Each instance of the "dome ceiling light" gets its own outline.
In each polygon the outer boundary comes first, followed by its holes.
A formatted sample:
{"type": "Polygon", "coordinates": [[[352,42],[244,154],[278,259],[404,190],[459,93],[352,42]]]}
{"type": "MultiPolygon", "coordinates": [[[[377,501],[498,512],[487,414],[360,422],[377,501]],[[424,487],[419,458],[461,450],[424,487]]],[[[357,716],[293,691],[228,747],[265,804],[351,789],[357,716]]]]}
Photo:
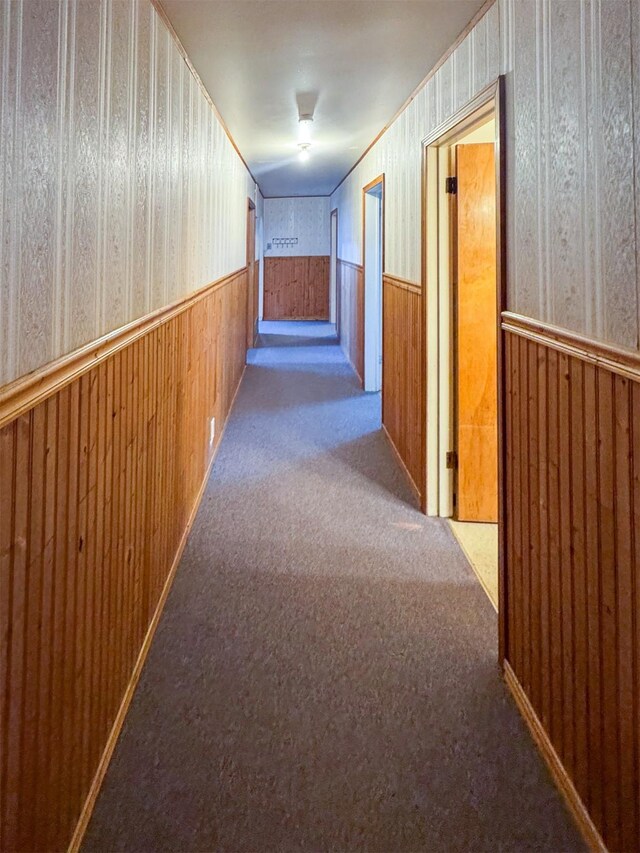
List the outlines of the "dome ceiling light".
{"type": "Polygon", "coordinates": [[[309,158],[309,149],[311,146],[311,126],[314,118],[308,114],[304,114],[299,117],[298,143],[297,141],[299,151],[299,159],[306,162],[309,158]]]}

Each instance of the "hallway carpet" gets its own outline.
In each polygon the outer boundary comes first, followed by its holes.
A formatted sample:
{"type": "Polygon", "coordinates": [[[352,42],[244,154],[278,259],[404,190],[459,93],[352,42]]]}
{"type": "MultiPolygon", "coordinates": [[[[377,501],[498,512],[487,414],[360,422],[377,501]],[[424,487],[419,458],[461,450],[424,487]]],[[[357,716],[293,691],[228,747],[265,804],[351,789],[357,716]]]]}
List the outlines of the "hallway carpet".
{"type": "Polygon", "coordinates": [[[583,845],[497,671],[497,617],[446,523],[420,515],[380,427],[380,397],[362,393],[327,324],[263,324],[260,349],[254,350],[208,486],[84,842],[85,851],[414,851],[583,850],[583,845]]]}

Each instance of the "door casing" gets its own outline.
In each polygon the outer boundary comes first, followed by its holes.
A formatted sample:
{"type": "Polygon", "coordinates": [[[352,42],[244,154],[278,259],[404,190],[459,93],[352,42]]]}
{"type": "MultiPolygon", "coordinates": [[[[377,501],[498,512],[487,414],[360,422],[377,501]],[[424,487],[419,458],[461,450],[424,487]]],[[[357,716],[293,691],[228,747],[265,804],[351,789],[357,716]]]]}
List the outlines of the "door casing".
{"type": "Polygon", "coordinates": [[[246,345],[247,349],[254,347],[256,341],[258,328],[259,301],[258,272],[256,261],[256,206],[252,199],[248,197],[247,212],[246,245],[247,289],[247,326],[246,345]]]}
{"type": "Polygon", "coordinates": [[[382,342],[384,251],[384,208],[385,204],[384,183],[384,173],[366,185],[362,191],[362,249],[364,292],[364,373],[363,382],[364,390],[375,392],[382,390],[382,342]]]}
{"type": "Polygon", "coordinates": [[[423,396],[423,422],[426,426],[424,511],[429,515],[452,516],[453,472],[447,466],[446,453],[454,447],[452,432],[454,419],[452,385],[451,340],[451,214],[444,215],[440,197],[444,190],[443,178],[449,167],[448,156],[453,143],[493,116],[495,120],[496,214],[496,256],[497,298],[496,302],[498,418],[499,659],[503,663],[506,638],[506,596],[505,548],[507,519],[506,511],[505,386],[504,347],[501,325],[502,312],[506,309],[507,254],[506,247],[506,130],[504,116],[505,76],[501,76],[422,140],[422,287],[425,295],[423,317],[423,358],[425,366],[426,392],[423,396]]]}
{"type": "Polygon", "coordinates": [[[336,208],[330,212],[330,323],[334,324],[338,329],[338,268],[337,251],[338,229],[338,209],[336,208]]]}

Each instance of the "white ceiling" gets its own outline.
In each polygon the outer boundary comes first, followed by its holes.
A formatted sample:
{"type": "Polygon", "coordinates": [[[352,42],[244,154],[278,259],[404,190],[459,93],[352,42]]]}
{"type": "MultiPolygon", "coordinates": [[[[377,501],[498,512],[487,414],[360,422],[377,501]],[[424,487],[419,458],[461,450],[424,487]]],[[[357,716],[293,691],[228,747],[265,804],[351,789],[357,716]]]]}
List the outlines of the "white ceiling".
{"type": "Polygon", "coordinates": [[[203,82],[266,197],[329,194],[474,16],[484,0],[162,0],[162,5],[203,82]],[[299,161],[296,144],[298,113],[310,111],[314,114],[311,155],[306,164],[299,161]]]}

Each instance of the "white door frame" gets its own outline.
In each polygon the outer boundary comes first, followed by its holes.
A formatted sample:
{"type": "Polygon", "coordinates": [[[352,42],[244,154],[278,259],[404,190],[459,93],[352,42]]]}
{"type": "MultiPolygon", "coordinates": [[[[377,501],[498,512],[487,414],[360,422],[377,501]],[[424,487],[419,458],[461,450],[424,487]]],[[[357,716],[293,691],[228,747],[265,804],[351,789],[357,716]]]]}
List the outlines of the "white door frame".
{"type": "MultiPolygon", "coordinates": [[[[447,453],[454,449],[453,336],[452,283],[452,244],[450,230],[450,203],[445,188],[445,179],[450,173],[453,148],[458,141],[491,117],[495,118],[495,144],[498,193],[501,185],[500,175],[501,167],[501,123],[499,119],[499,82],[489,86],[460,111],[423,140],[423,284],[426,295],[424,327],[426,339],[426,359],[425,374],[427,378],[426,401],[426,490],[425,511],[429,516],[451,517],[453,513],[454,472],[447,464],[447,453]]],[[[502,214],[498,203],[498,217],[502,214]]]]}
{"type": "Polygon", "coordinates": [[[256,258],[259,265],[258,269],[259,307],[259,321],[263,321],[264,291],[264,220],[262,215],[256,218],[256,258]]]}
{"type": "Polygon", "coordinates": [[[364,286],[364,390],[372,392],[382,391],[382,333],[383,313],[382,309],[384,253],[384,175],[380,175],[363,188],[363,246],[362,250],[364,286]]]}
{"type": "MultiPolygon", "coordinates": [[[[452,377],[450,368],[444,376],[440,361],[440,339],[443,331],[446,348],[444,359],[451,351],[450,292],[447,260],[440,269],[439,232],[443,218],[438,201],[439,147],[450,148],[452,141],[468,132],[476,124],[490,116],[495,118],[497,281],[496,326],[498,341],[497,376],[498,394],[498,565],[499,587],[498,656],[500,663],[504,663],[507,638],[506,622],[508,589],[507,584],[507,526],[510,522],[506,507],[507,458],[505,444],[505,418],[506,392],[503,335],[501,328],[502,313],[506,308],[507,270],[506,169],[505,78],[500,76],[457,113],[423,140],[423,200],[422,281],[424,298],[423,332],[426,341],[424,366],[427,388],[425,403],[426,446],[425,450],[427,491],[424,509],[430,515],[445,515],[448,508],[446,491],[441,495],[441,480],[449,482],[449,471],[443,479],[441,463],[450,447],[443,446],[440,439],[445,430],[440,427],[440,414],[449,415],[451,410],[445,398],[441,401],[441,378],[450,389],[452,377]]],[[[450,257],[449,245],[445,254],[450,257]]]]}
{"type": "Polygon", "coordinates": [[[335,325],[337,321],[337,250],[338,228],[338,209],[334,208],[330,214],[330,315],[329,319],[331,324],[335,325]]]}

